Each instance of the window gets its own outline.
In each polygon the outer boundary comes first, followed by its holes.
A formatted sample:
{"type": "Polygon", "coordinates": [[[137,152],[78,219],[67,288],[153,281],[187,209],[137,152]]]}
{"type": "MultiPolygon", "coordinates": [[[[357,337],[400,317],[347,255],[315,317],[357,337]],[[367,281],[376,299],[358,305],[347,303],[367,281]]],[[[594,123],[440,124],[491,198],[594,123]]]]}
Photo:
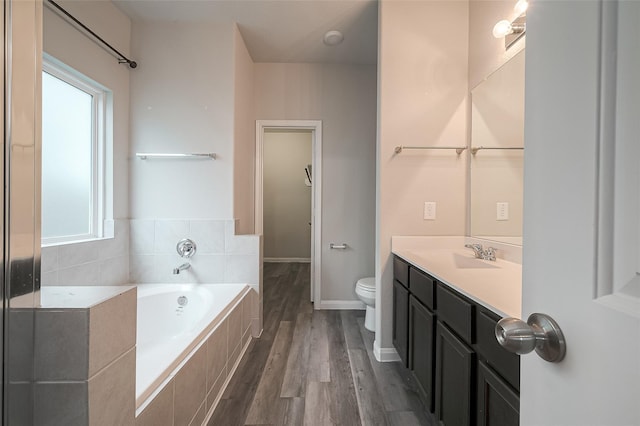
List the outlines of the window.
{"type": "Polygon", "coordinates": [[[76,72],[45,57],[43,63],[42,86],[42,243],[47,244],[83,240],[102,237],[104,182],[105,111],[108,92],[105,88],[76,72]]]}

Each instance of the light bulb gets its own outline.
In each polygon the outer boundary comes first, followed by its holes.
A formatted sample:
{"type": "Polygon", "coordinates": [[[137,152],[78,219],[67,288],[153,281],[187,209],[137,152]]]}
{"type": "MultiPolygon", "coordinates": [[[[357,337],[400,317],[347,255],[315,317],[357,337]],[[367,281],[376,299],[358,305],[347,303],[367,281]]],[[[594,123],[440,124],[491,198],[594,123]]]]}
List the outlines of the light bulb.
{"type": "Polygon", "coordinates": [[[496,38],[501,38],[513,32],[512,26],[510,22],[507,20],[502,20],[495,24],[495,25],[493,29],[493,36],[496,38]]]}
{"type": "Polygon", "coordinates": [[[527,0],[519,0],[514,7],[514,11],[516,12],[516,16],[519,16],[523,14],[527,11],[529,5],[527,0]]]}

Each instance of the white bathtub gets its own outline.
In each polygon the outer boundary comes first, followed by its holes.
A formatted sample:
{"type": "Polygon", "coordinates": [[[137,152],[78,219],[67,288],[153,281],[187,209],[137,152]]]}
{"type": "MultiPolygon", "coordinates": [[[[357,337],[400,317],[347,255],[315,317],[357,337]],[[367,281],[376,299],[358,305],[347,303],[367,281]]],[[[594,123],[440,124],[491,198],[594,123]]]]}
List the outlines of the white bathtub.
{"type": "Polygon", "coordinates": [[[239,284],[144,284],[137,286],[138,301],[137,313],[136,370],[136,407],[140,406],[172,373],[195,347],[208,335],[230,310],[250,289],[249,285],[239,284]]]}

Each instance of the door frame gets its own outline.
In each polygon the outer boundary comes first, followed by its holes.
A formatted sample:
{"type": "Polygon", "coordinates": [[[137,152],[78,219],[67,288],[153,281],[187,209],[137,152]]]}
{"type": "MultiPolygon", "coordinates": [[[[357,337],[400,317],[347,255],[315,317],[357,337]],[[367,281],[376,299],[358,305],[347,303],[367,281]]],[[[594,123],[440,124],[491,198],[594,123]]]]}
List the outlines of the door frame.
{"type": "Polygon", "coordinates": [[[312,230],[311,237],[311,266],[310,289],[310,298],[312,302],[321,300],[321,242],[322,180],[322,120],[256,120],[256,163],[255,186],[255,234],[263,234],[263,184],[264,162],[264,136],[265,130],[310,130],[312,134],[312,187],[311,226],[312,230]]]}

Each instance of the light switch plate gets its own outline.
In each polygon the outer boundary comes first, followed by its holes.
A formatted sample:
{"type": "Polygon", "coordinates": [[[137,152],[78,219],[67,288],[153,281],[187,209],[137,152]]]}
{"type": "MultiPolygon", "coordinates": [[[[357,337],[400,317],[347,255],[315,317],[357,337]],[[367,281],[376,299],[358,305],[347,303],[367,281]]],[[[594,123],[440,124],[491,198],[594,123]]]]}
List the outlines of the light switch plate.
{"type": "Polygon", "coordinates": [[[425,202],[424,205],[424,214],[423,216],[424,220],[435,220],[436,218],[436,202],[425,202]]]}
{"type": "Polygon", "coordinates": [[[504,221],[509,220],[509,203],[507,202],[497,202],[497,213],[496,220],[499,221],[504,221]]]}

